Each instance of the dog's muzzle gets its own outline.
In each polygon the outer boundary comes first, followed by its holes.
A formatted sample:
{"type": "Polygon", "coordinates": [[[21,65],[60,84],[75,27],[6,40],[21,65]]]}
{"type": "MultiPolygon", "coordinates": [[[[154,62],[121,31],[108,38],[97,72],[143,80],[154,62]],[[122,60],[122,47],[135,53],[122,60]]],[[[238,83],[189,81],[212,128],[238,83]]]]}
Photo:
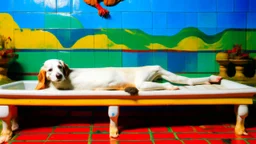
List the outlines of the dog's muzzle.
{"type": "Polygon", "coordinates": [[[57,72],[56,77],[58,81],[62,80],[63,76],[62,74],[58,73],[57,72]]]}

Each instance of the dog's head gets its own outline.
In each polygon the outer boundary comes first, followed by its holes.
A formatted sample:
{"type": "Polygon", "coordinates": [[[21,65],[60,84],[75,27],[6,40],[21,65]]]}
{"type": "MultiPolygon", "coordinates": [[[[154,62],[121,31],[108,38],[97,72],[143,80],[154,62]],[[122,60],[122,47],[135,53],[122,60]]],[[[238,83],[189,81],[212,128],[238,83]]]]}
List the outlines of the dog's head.
{"type": "Polygon", "coordinates": [[[45,61],[43,66],[42,66],[38,75],[38,81],[39,81],[37,86],[36,89],[37,90],[48,88],[48,86],[49,82],[58,83],[60,83],[65,80],[68,76],[71,70],[69,68],[62,60],[55,59],[51,59],[46,61],[45,61]]]}

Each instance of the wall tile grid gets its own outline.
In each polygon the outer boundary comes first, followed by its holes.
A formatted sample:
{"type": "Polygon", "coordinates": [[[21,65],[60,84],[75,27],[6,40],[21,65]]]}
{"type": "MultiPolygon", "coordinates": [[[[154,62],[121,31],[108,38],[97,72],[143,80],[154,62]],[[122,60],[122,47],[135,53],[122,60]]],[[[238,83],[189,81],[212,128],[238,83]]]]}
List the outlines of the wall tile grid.
{"type": "MultiPolygon", "coordinates": [[[[157,64],[174,72],[181,73],[212,73],[218,71],[218,65],[215,61],[215,50],[205,52],[201,50],[198,52],[165,52],[167,51],[151,52],[146,51],[141,52],[125,50],[125,51],[120,50],[126,47],[143,50],[160,48],[162,45],[149,45],[157,40],[155,37],[160,37],[166,41],[171,37],[190,27],[196,28],[201,31],[200,36],[205,34],[210,37],[202,36],[201,38],[211,44],[212,36],[229,29],[241,29],[245,31],[233,35],[234,39],[239,39],[239,43],[244,43],[243,48],[251,50],[255,50],[254,46],[247,37],[251,35],[246,32],[256,28],[256,0],[155,0],[125,0],[112,7],[106,7],[102,2],[101,5],[110,11],[110,19],[105,19],[99,16],[97,10],[80,0],[9,0],[7,1],[2,1],[0,7],[0,13],[9,13],[18,26],[18,29],[13,23],[13,35],[14,39],[20,37],[20,32],[31,29],[25,34],[33,36],[34,31],[41,30],[45,32],[41,37],[34,36],[27,41],[32,44],[20,45],[19,59],[17,60],[23,68],[21,73],[36,73],[45,59],[54,58],[59,58],[64,60],[72,67],[93,67],[116,66],[139,66],[157,64]],[[85,46],[79,45],[76,50],[74,48],[70,49],[77,41],[85,35],[90,36],[90,40],[86,41],[85,46]],[[130,40],[130,34],[139,37],[138,42],[130,40]],[[48,33],[55,35],[59,42],[53,42],[48,33]],[[120,29],[117,36],[114,35],[112,29],[120,29]],[[41,41],[40,45],[34,45],[32,41],[41,41]],[[115,50],[112,50],[112,44],[119,44],[115,50]],[[122,33],[123,29],[128,33],[122,33]],[[116,36],[112,39],[110,35],[116,36]],[[106,36],[102,35],[103,31],[106,36]],[[40,52],[37,48],[40,47],[40,52]]],[[[17,72],[17,69],[13,68],[10,72],[17,72]]],[[[195,45],[199,44],[201,41],[194,41],[195,45]]],[[[177,39],[181,38],[177,35],[177,39]]],[[[231,45],[226,46],[231,48],[231,45]]],[[[252,52],[254,56],[255,51],[252,52]]],[[[0,23],[0,27],[3,27],[0,23]]]]}

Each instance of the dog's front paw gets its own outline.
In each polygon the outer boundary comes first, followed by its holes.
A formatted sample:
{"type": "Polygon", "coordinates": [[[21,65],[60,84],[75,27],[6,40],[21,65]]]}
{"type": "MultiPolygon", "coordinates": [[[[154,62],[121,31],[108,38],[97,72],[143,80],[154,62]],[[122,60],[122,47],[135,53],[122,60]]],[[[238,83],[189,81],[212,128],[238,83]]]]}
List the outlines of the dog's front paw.
{"type": "Polygon", "coordinates": [[[110,138],[117,138],[119,136],[119,132],[117,127],[114,126],[110,126],[110,132],[109,130],[110,138]]]}
{"type": "Polygon", "coordinates": [[[5,131],[7,132],[2,132],[0,138],[0,144],[5,143],[3,142],[8,142],[12,137],[12,131],[5,131]]]}

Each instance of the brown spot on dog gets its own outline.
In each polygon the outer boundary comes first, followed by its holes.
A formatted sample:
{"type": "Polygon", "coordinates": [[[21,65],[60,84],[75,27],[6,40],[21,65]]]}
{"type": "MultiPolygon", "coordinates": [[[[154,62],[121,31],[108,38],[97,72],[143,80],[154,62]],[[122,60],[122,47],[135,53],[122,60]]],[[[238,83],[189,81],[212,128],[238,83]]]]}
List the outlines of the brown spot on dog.
{"type": "Polygon", "coordinates": [[[35,89],[36,90],[46,89],[48,87],[46,75],[46,71],[42,69],[41,69],[38,75],[38,83],[35,89]]]}
{"type": "Polygon", "coordinates": [[[127,87],[123,90],[133,96],[138,95],[139,91],[136,87],[127,87]]]}

